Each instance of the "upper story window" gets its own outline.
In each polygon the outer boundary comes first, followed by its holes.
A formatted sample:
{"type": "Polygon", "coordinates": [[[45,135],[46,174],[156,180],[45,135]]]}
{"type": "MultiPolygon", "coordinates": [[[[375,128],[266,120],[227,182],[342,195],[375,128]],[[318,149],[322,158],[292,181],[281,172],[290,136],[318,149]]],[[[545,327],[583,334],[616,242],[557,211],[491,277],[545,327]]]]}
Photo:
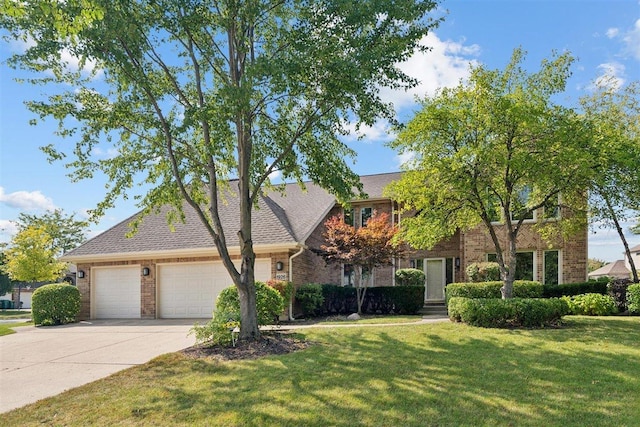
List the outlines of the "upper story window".
{"type": "Polygon", "coordinates": [[[544,205],[543,210],[544,219],[555,219],[560,218],[560,196],[558,196],[550,200],[544,205]]]}
{"type": "Polygon", "coordinates": [[[531,194],[531,188],[527,186],[519,191],[517,195],[512,202],[511,217],[512,220],[534,220],[534,212],[527,207],[527,203],[531,194]]]}
{"type": "Polygon", "coordinates": [[[360,209],[360,214],[361,218],[360,219],[360,223],[362,227],[366,227],[368,221],[371,217],[373,212],[371,207],[364,207],[360,209]]]}
{"type": "Polygon", "coordinates": [[[349,225],[354,226],[354,209],[352,208],[350,209],[344,209],[343,216],[344,214],[344,222],[349,225]]]}

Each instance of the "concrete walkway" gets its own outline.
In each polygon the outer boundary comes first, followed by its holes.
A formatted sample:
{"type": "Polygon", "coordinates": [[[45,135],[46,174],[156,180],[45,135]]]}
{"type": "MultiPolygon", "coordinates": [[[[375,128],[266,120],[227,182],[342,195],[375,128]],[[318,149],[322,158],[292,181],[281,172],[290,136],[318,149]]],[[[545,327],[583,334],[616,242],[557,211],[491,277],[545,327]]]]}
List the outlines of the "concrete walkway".
{"type": "MultiPolygon", "coordinates": [[[[53,327],[20,327],[15,329],[17,333],[0,337],[0,414],[108,376],[123,369],[145,363],[162,354],[175,352],[194,345],[195,337],[187,334],[197,319],[161,320],[97,320],[53,327]]],[[[368,324],[341,323],[327,324],[294,324],[265,327],[264,330],[284,330],[318,328],[402,326],[448,321],[447,317],[434,315],[411,323],[368,324]]],[[[200,319],[199,323],[205,323],[208,319],[200,319]]]]}

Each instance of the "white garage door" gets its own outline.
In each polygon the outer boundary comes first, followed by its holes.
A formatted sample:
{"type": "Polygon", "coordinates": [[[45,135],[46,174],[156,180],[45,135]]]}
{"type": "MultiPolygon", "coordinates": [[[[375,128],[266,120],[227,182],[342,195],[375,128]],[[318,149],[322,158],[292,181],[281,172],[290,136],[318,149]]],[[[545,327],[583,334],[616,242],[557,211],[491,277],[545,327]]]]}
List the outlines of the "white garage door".
{"type": "MultiPolygon", "coordinates": [[[[221,262],[202,262],[204,263],[174,264],[158,265],[157,277],[158,291],[158,318],[211,318],[215,305],[215,301],[220,292],[233,284],[226,270],[221,262]]],[[[256,263],[256,280],[268,280],[271,276],[271,259],[258,259],[256,263]]]]}
{"type": "Polygon", "coordinates": [[[122,267],[96,268],[92,269],[93,281],[93,318],[101,319],[112,318],[141,318],[141,291],[140,266],[127,266],[122,267]]]}

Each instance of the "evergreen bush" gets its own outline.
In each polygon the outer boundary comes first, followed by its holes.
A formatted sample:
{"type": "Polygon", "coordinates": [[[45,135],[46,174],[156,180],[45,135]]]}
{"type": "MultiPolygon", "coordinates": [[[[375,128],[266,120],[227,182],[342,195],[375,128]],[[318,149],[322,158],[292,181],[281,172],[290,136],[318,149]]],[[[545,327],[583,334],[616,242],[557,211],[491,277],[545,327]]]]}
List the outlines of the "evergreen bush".
{"type": "Polygon", "coordinates": [[[635,315],[640,315],[640,283],[628,286],[627,291],[626,299],[629,313],[635,315]]]}
{"type": "Polygon", "coordinates": [[[76,287],[68,284],[61,284],[57,283],[42,286],[38,288],[33,292],[32,299],[32,315],[34,324],[37,325],[47,326],[58,325],[76,322],[76,318],[80,311],[80,292],[76,287]]]}
{"type": "Polygon", "coordinates": [[[562,316],[569,313],[567,302],[560,299],[526,298],[513,298],[509,299],[452,297],[448,303],[449,316],[452,321],[461,322],[475,326],[493,328],[524,327],[542,327],[554,325],[561,320],[562,316]]]}
{"type": "Polygon", "coordinates": [[[413,268],[406,268],[404,269],[398,269],[395,274],[396,285],[401,286],[425,286],[425,274],[422,270],[413,268]]]}

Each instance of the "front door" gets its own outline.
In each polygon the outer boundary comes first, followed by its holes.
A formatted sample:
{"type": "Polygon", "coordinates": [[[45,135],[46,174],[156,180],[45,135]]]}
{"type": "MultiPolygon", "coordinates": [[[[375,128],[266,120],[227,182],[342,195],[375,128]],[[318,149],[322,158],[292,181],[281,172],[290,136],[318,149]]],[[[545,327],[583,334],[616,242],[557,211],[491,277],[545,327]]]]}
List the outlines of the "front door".
{"type": "Polygon", "coordinates": [[[444,301],[444,291],[446,279],[446,262],[444,258],[438,258],[436,259],[426,259],[425,262],[426,288],[425,297],[425,301],[444,301]]]}

